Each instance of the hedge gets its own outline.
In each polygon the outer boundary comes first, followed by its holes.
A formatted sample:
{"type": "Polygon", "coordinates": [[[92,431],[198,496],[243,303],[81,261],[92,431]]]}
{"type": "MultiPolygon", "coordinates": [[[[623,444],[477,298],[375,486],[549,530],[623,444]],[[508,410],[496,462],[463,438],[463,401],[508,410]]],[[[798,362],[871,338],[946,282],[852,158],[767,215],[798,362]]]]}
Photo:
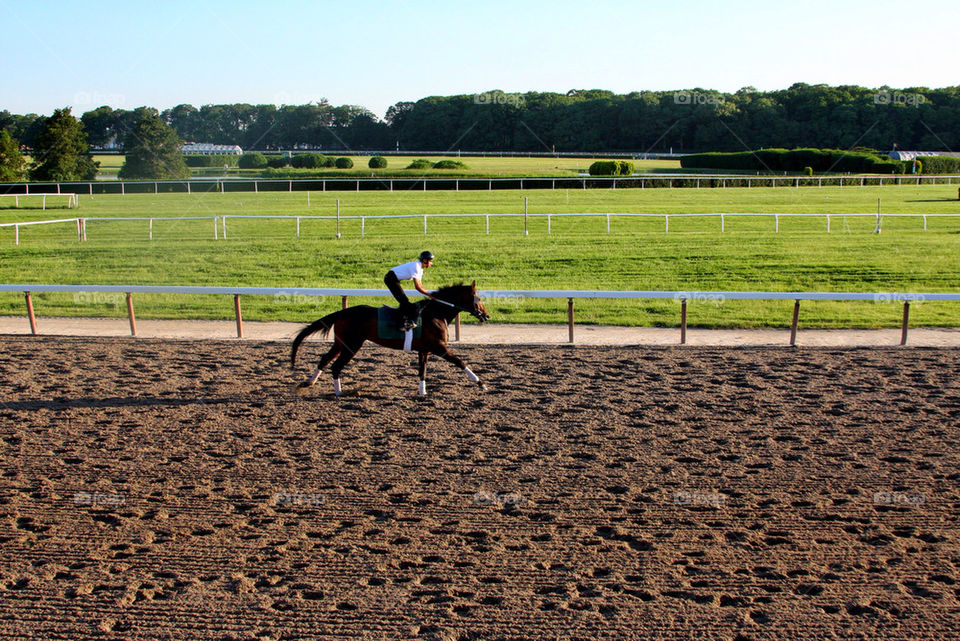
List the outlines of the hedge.
{"type": "Polygon", "coordinates": [[[255,152],[243,154],[239,159],[238,164],[239,168],[244,169],[259,169],[267,166],[267,158],[262,154],[255,152]]]}
{"type": "Polygon", "coordinates": [[[335,164],[336,168],[341,169],[348,169],[353,168],[354,164],[351,158],[345,157],[340,157],[336,159],[335,164]]]}
{"type": "MultiPolygon", "coordinates": [[[[925,174],[955,174],[960,173],[960,158],[945,156],[925,156],[918,160],[922,165],[922,172],[925,174]]],[[[912,165],[912,162],[907,164],[912,165]]]]}
{"type": "Polygon", "coordinates": [[[184,155],[185,164],[189,167],[222,167],[225,165],[229,167],[237,167],[240,156],[236,155],[184,155]]]}
{"type": "Polygon", "coordinates": [[[370,158],[368,163],[368,167],[372,169],[382,169],[387,167],[387,159],[381,156],[374,156],[370,158]]]}
{"type": "Polygon", "coordinates": [[[681,157],[681,167],[687,169],[719,169],[753,171],[772,171],[805,172],[808,167],[819,173],[831,172],[842,173],[871,173],[886,174],[903,173],[904,167],[902,162],[890,160],[867,152],[852,152],[841,150],[803,148],[789,150],[776,148],[744,152],[691,154],[681,157]]]}
{"type": "Polygon", "coordinates": [[[325,162],[327,159],[324,155],[317,153],[306,153],[293,155],[290,160],[290,165],[295,168],[319,168],[325,166],[325,162]]]}
{"type": "Polygon", "coordinates": [[[467,165],[463,162],[451,160],[442,160],[432,165],[434,169],[466,169],[467,165]]]}
{"type": "Polygon", "coordinates": [[[433,163],[426,159],[416,159],[409,164],[406,169],[420,170],[433,168],[433,163]]]}

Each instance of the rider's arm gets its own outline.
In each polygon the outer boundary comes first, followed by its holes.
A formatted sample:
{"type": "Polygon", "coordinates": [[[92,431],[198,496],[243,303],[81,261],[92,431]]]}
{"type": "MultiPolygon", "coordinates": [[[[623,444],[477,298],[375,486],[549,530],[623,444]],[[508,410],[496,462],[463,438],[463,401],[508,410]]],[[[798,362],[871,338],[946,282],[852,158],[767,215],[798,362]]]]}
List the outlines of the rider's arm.
{"type": "Polygon", "coordinates": [[[429,298],[433,298],[432,297],[429,292],[424,289],[422,285],[420,280],[414,277],[413,283],[416,290],[429,298]]]}

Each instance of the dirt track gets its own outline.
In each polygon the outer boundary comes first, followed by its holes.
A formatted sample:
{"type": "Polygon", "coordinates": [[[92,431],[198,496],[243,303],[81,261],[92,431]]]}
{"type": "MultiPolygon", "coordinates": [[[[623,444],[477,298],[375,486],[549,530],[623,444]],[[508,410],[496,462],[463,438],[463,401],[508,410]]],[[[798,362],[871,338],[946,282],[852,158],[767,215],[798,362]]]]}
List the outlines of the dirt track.
{"type": "Polygon", "coordinates": [[[956,449],[960,419],[960,349],[457,347],[492,390],[484,394],[446,363],[431,361],[429,399],[416,399],[415,357],[368,346],[344,373],[345,398],[331,398],[328,378],[303,397],[291,393],[323,346],[308,342],[295,376],[286,366],[288,344],[0,336],[0,615],[0,636],[16,638],[247,639],[345,638],[490,639],[576,638],[581,639],[948,639],[960,618],[960,457],[956,449]]]}

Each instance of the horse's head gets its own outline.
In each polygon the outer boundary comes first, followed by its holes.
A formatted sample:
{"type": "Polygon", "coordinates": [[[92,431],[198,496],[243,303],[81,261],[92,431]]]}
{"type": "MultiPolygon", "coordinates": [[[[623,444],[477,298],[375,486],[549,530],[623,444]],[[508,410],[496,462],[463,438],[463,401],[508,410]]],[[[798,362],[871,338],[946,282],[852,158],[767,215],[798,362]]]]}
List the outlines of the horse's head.
{"type": "Polygon", "coordinates": [[[490,317],[476,289],[476,280],[470,286],[472,297],[472,303],[471,314],[475,316],[481,323],[486,322],[490,317]]]}
{"type": "Polygon", "coordinates": [[[475,281],[470,285],[460,285],[443,288],[434,293],[435,297],[471,314],[481,322],[485,322],[489,319],[489,315],[477,291],[475,281]]]}

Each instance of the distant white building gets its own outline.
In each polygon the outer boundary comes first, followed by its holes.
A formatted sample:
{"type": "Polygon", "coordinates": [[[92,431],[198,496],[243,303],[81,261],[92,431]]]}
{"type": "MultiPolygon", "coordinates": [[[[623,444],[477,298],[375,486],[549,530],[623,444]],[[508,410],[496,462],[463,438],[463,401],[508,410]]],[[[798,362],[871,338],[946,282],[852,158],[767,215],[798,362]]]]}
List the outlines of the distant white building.
{"type": "Polygon", "coordinates": [[[954,152],[910,151],[894,150],[888,153],[890,159],[902,161],[911,161],[919,157],[930,156],[939,156],[960,157],[960,153],[954,152]]]}
{"type": "Polygon", "coordinates": [[[206,143],[190,143],[186,143],[181,147],[183,155],[242,155],[243,151],[239,145],[222,145],[206,143]]]}

